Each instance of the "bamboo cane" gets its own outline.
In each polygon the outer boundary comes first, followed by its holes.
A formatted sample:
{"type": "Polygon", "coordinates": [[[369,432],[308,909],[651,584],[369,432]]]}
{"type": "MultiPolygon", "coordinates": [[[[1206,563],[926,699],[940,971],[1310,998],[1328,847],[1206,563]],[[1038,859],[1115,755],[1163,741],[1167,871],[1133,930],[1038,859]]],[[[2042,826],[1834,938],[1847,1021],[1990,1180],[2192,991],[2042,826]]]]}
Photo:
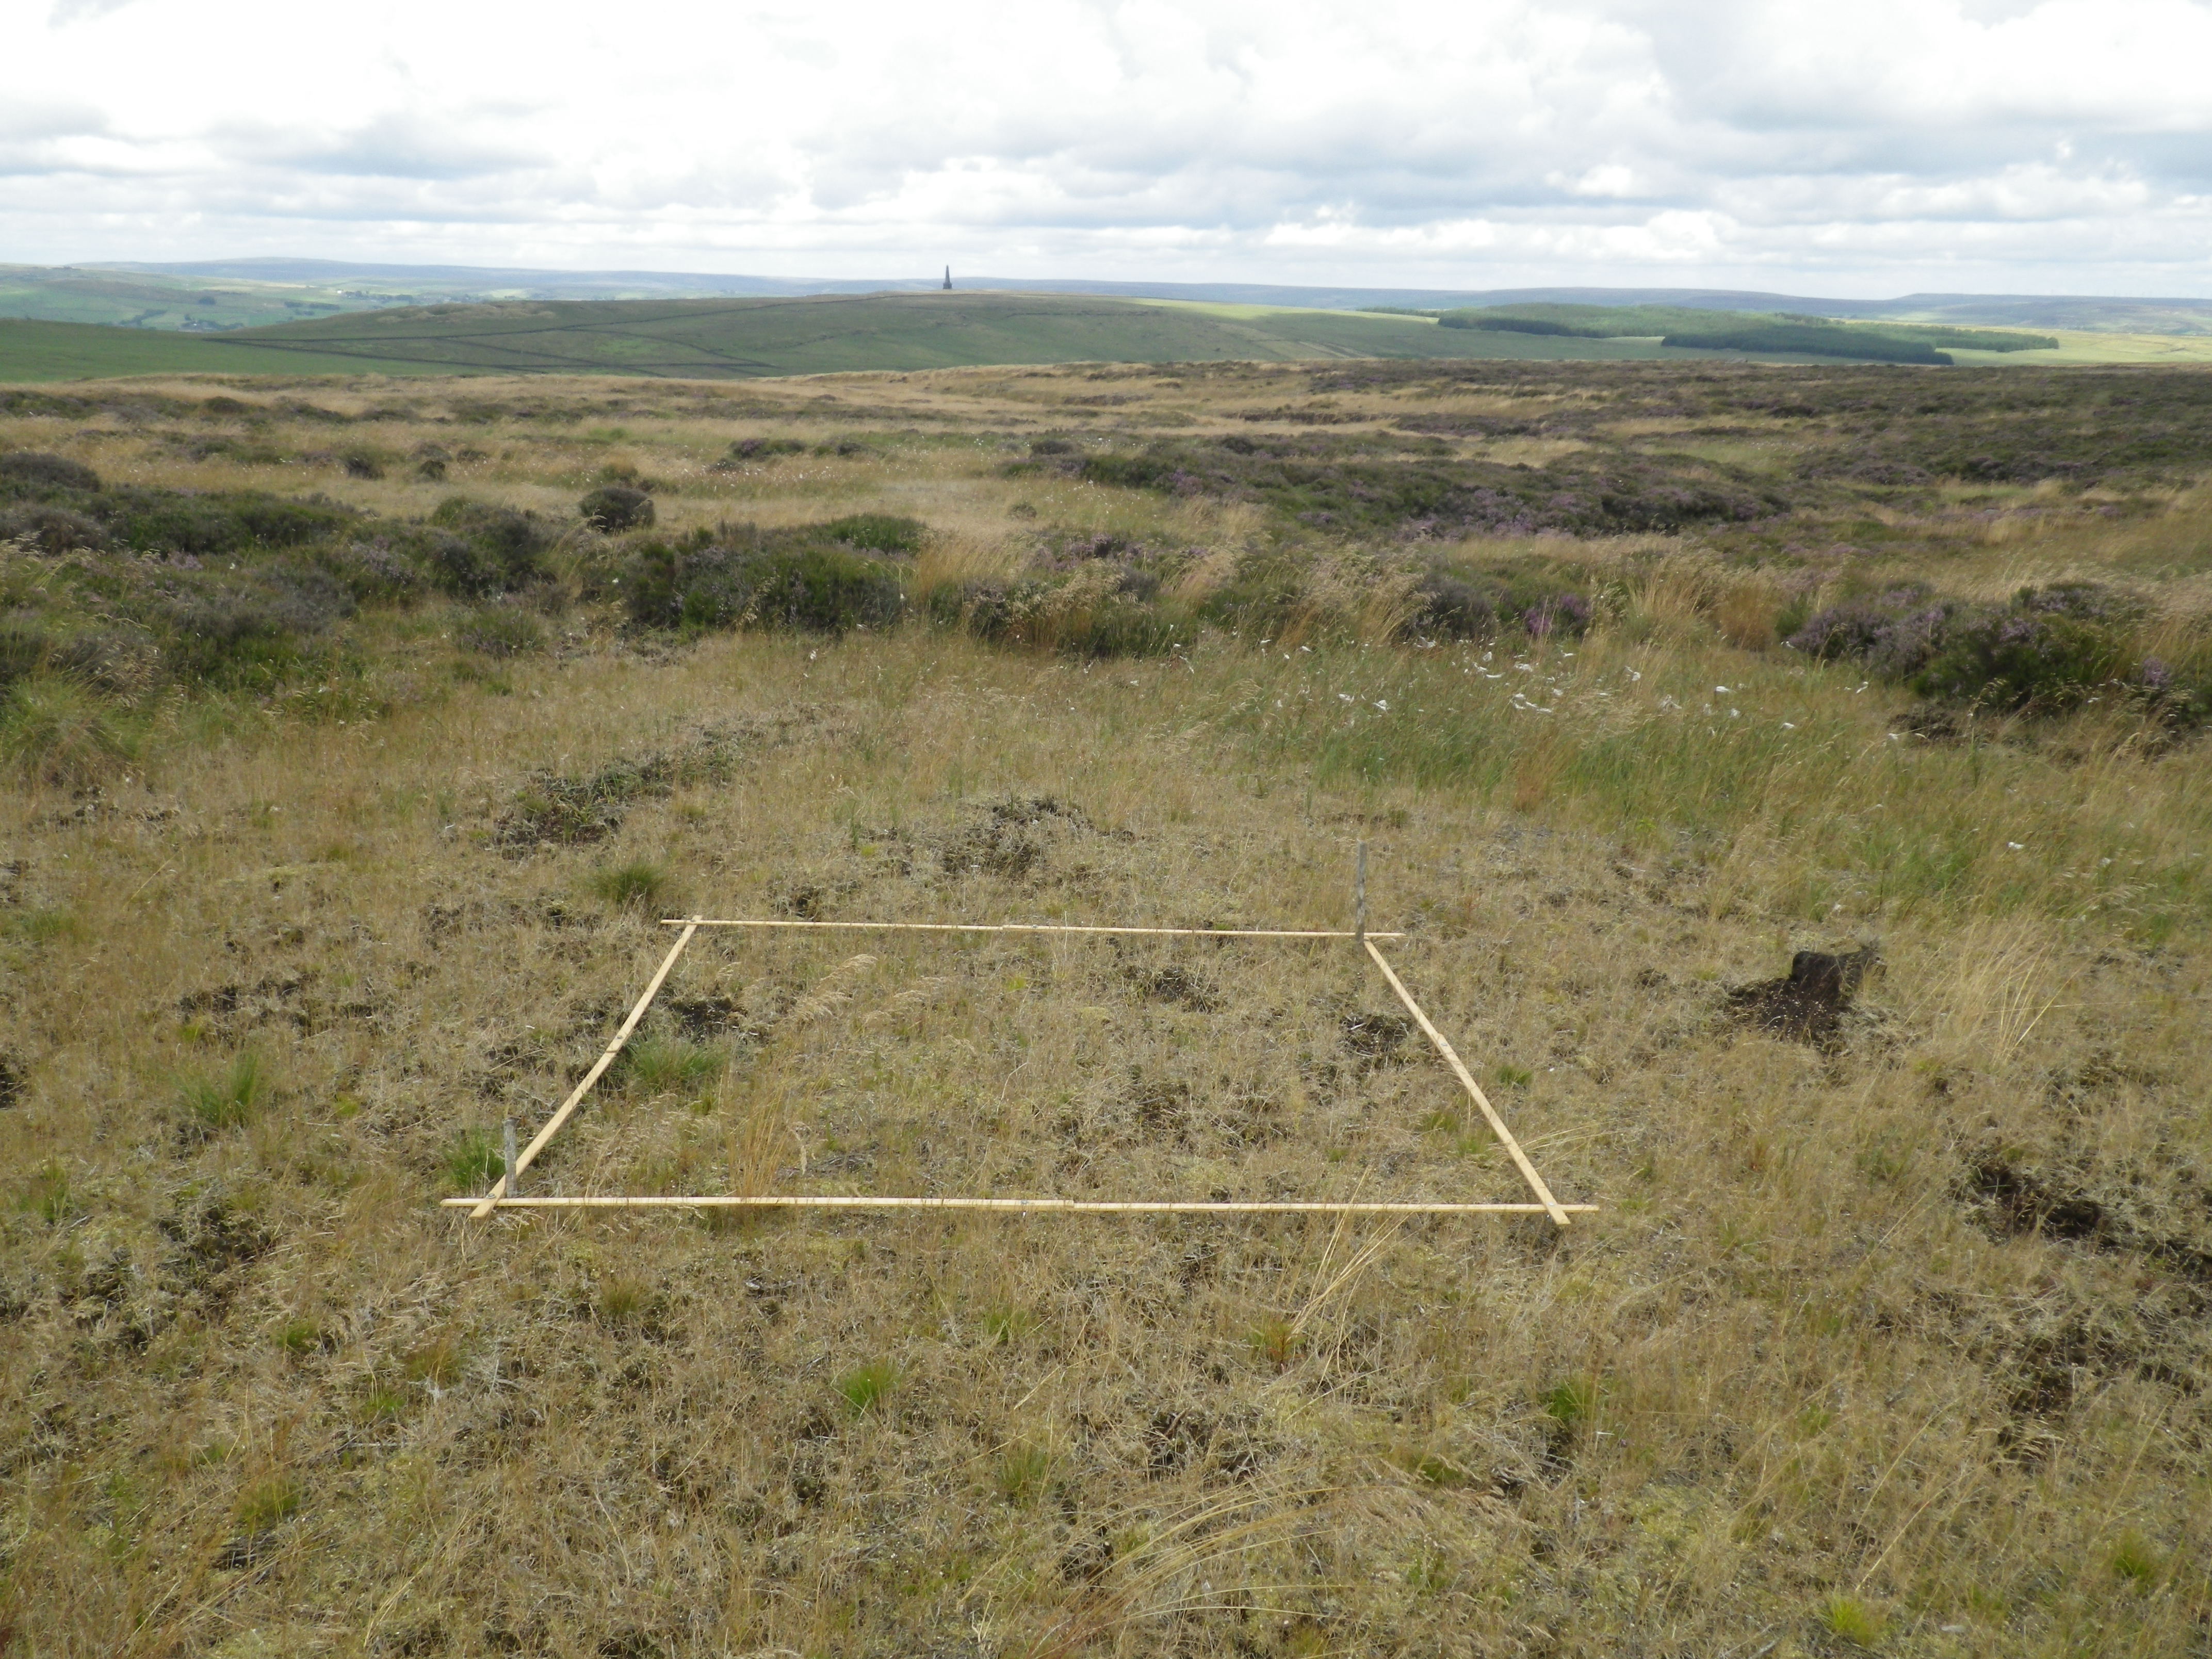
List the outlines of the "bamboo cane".
{"type": "MultiPolygon", "coordinates": [[[[699,925],[696,921],[687,924],[645,990],[598,1061],[514,1161],[511,1172],[517,1178],[562,1127],[623,1048],[699,925]]],[[[483,1218],[509,1191],[509,1175],[503,1173],[487,1195],[477,1200],[459,1200],[477,1206],[471,1211],[471,1218],[483,1218]]]]}
{"type": "Polygon", "coordinates": [[[681,1196],[646,1195],[544,1196],[479,1200],[456,1198],[441,1200],[446,1208],[479,1206],[471,1216],[489,1209],[811,1208],[851,1211],[938,1210],[1117,1213],[1252,1213],[1422,1215],[1480,1214],[1544,1214],[1550,1211],[1595,1212],[1598,1206],[1534,1203],[1449,1203],[1446,1202],[1091,1200],[1047,1198],[923,1197],[853,1195],[708,1194],[681,1196]]]}
{"type": "Polygon", "coordinates": [[[1534,1169],[1520,1146],[1443,1035],[1434,1025],[1370,939],[1365,947],[1397,995],[1457,1076],[1553,1222],[1563,1228],[1570,1224],[1567,1211],[1571,1206],[1559,1205],[1534,1169]]]}
{"type": "MultiPolygon", "coordinates": [[[[1052,933],[1310,939],[1352,939],[1362,936],[1350,931],[1127,927],[1039,924],[955,924],[887,921],[825,921],[788,919],[664,919],[662,926],[812,930],[882,930],[942,933],[1052,933]]],[[[1405,937],[1401,933],[1373,933],[1365,937],[1396,939],[1405,937]]]]}

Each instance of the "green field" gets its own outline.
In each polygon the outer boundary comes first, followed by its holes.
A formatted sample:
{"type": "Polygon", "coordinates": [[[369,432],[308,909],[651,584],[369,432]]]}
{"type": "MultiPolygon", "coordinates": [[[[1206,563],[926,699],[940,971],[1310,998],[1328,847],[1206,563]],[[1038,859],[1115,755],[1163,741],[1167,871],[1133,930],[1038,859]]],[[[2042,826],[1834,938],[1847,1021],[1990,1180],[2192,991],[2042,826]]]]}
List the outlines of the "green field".
{"type": "MultiPolygon", "coordinates": [[[[1680,349],[1644,335],[1589,337],[1440,327],[1429,317],[1091,296],[981,292],[665,301],[507,301],[397,307],[200,336],[168,330],[28,320],[0,321],[0,381],[40,381],[163,374],[603,374],[656,378],[742,379],[861,371],[911,371],[982,365],[1084,362],[1279,362],[1334,358],[1665,361],[1695,357],[1785,363],[1821,361],[1793,353],[1680,349]]],[[[2069,334],[2058,351],[1964,352],[1961,361],[2021,363],[2199,360],[2212,356],[2212,340],[2069,334]]]]}
{"type": "Polygon", "coordinates": [[[303,349],[283,356],[240,345],[237,333],[210,337],[167,331],[38,320],[0,319],[0,382],[34,382],[168,374],[310,374],[422,372],[422,366],[402,361],[375,362],[359,355],[303,349]]]}

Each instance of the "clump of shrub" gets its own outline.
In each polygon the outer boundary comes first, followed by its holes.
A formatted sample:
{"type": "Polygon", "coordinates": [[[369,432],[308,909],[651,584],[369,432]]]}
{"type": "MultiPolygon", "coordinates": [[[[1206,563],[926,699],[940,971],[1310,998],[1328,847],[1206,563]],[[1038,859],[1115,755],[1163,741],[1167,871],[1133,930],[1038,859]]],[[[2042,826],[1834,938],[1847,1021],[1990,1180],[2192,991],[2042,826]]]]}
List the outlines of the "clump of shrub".
{"type": "Polygon", "coordinates": [[[97,520],[81,512],[55,505],[34,502],[20,504],[0,510],[0,541],[24,542],[43,554],[58,555],[80,550],[97,550],[106,545],[108,533],[97,520]]]}
{"type": "Polygon", "coordinates": [[[407,603],[420,594],[426,585],[420,568],[395,550],[388,538],[351,541],[319,550],[315,562],[357,602],[407,603]]]}
{"type": "Polygon", "coordinates": [[[1421,637],[1483,641],[1516,626],[1534,638],[1578,636],[1587,630],[1594,612],[1586,596],[1540,574],[1510,572],[1480,572],[1438,564],[1424,572],[1413,592],[1419,606],[1406,630],[1421,637]]]}
{"type": "Polygon", "coordinates": [[[206,557],[301,547],[356,529],[363,517],[352,508],[324,499],[293,500],[254,491],[195,494],[191,492],[133,489],[112,490],[84,510],[108,520],[116,539],[133,550],[206,557]]]}
{"type": "Polygon", "coordinates": [[[625,483],[613,483],[597,487],[583,496],[579,504],[579,515],[594,528],[610,533],[653,526],[657,514],[651,495],[644,490],[625,483]]]}
{"type": "Polygon", "coordinates": [[[182,678],[234,690],[268,691],[322,660],[323,653],[312,640],[356,611],[353,596],[328,570],[301,562],[216,577],[148,608],[165,639],[164,653],[172,672],[182,678]]]}
{"type": "Polygon", "coordinates": [[[545,577],[544,557],[556,538],[550,528],[532,513],[456,496],[443,501],[429,516],[428,532],[417,539],[414,549],[440,588],[459,598],[484,599],[528,587],[545,577]]]}
{"type": "MultiPolygon", "coordinates": [[[[618,760],[580,778],[544,770],[532,773],[498,820],[492,833],[495,843],[514,854],[543,844],[580,845],[601,840],[620,827],[630,802],[641,797],[665,797],[672,792],[678,775],[679,765],[667,756],[654,755],[635,761],[618,760]]],[[[623,897],[619,893],[604,895],[620,903],[623,897]]]]}
{"type": "Polygon", "coordinates": [[[927,527],[921,521],[909,517],[879,514],[860,514],[842,518],[820,526],[822,535],[857,550],[894,554],[912,554],[920,551],[927,534],[927,527]]]}
{"type": "Polygon", "coordinates": [[[2094,583],[2076,582],[2021,589],[2003,605],[1979,605],[1936,596],[1923,584],[1906,584],[1844,601],[1809,617],[1784,641],[1790,647],[1824,659],[1854,659],[1880,676],[1903,683],[1923,697],[2014,712],[2044,714],[2064,711],[2100,696],[2131,696],[2170,722],[2197,723],[2205,718],[2208,690],[2168,664],[2140,653],[2132,634],[2143,610],[2130,598],[2094,583]]]}
{"type": "Polygon", "coordinates": [[[896,568],[863,556],[827,535],[825,526],[768,532],[750,526],[724,526],[714,532],[697,532],[680,543],[652,542],[636,550],[621,580],[625,605],[631,620],[644,627],[702,629],[750,625],[837,634],[854,629],[885,626],[897,619],[906,605],[903,579],[896,568]]]}
{"type": "Polygon", "coordinates": [[[1037,576],[1002,582],[971,581],[942,584],[929,592],[926,611],[937,625],[958,628],[985,641],[1096,658],[1160,655],[1194,631],[1191,620],[1180,608],[1157,603],[1159,582],[1152,574],[1126,567],[1107,566],[1067,576],[1037,576]]]}
{"type": "Polygon", "coordinates": [[[102,488],[99,475],[89,466],[58,455],[33,451],[14,451],[0,455],[0,485],[39,489],[97,492],[102,488]]]}

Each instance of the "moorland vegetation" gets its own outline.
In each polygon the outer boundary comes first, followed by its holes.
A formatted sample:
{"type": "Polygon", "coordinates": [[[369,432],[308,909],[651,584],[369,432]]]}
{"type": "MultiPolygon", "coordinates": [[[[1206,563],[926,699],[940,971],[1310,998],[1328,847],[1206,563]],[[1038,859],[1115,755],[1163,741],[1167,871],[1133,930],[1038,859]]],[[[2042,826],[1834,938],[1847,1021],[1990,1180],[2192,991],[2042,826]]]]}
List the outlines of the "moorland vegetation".
{"type": "Polygon", "coordinates": [[[1852,322],[1813,315],[1732,312],[1655,305],[1616,306],[1540,303],[1449,310],[1436,313],[1440,328],[1578,338],[1659,337],[1663,346],[1675,349],[1843,358],[1869,362],[1948,365],[1954,361],[1942,347],[2001,354],[2058,349],[2061,342],[2051,335],[1941,324],[1887,320],[1852,322]]]}
{"type": "MultiPolygon", "coordinates": [[[[794,381],[161,382],[0,392],[0,996],[12,1016],[0,1046],[0,1634],[24,1652],[1009,1653],[2185,1652],[2212,1618],[2212,1131],[2203,1116],[2212,650],[2212,378],[2187,372],[1343,361],[954,371],[794,381]],[[477,1231],[433,1206],[496,1176],[502,1119],[533,1124],[600,1048],[682,913],[1322,926],[1346,920],[1352,842],[1373,848],[1372,911],[1562,1195],[1604,1206],[1566,1232],[1493,1224],[506,1217],[477,1231]]],[[[597,1101],[532,1173],[542,1190],[1514,1197],[1511,1170],[1349,952],[809,937],[698,945],[597,1101]]]]}

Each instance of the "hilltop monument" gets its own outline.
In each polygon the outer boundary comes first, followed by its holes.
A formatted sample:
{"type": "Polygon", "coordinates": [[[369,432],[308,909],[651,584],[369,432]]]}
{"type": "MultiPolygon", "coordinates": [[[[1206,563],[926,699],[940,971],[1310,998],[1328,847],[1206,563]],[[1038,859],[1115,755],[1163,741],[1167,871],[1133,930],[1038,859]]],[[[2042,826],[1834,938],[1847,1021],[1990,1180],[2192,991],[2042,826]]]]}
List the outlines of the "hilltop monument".
{"type": "Polygon", "coordinates": [[[945,268],[944,281],[942,286],[942,291],[951,291],[953,287],[949,264],[945,268]]]}

